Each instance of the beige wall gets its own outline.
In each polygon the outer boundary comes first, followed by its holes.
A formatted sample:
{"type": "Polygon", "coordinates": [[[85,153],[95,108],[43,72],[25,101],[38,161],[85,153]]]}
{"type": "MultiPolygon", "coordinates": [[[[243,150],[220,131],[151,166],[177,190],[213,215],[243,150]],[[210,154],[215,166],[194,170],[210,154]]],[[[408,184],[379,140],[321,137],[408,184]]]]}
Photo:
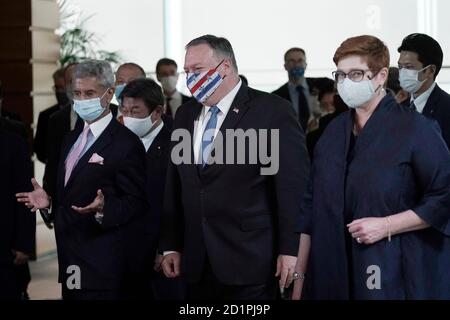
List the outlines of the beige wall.
{"type": "MultiPolygon", "coordinates": [[[[57,68],[57,62],[59,58],[59,52],[60,42],[59,37],[54,33],[55,29],[59,27],[59,12],[56,0],[32,0],[32,26],[29,28],[32,33],[32,57],[31,61],[33,74],[33,90],[31,94],[33,99],[33,128],[35,132],[39,112],[56,103],[52,89],[53,84],[52,75],[57,68]]],[[[56,249],[53,230],[49,230],[42,221],[39,214],[37,214],[37,230],[36,234],[37,252],[38,256],[54,251],[56,249]]],[[[35,176],[41,184],[44,169],[44,165],[34,158],[35,168],[35,176]]]]}

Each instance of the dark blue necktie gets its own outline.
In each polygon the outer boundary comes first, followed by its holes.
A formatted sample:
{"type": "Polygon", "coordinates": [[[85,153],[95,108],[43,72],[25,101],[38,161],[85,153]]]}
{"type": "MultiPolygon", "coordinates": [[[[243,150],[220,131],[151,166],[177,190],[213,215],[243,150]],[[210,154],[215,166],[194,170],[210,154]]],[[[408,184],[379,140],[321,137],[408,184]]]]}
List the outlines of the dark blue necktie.
{"type": "Polygon", "coordinates": [[[299,97],[298,104],[299,120],[301,125],[305,132],[306,132],[307,127],[310,116],[310,113],[308,104],[306,96],[304,92],[304,89],[302,85],[299,85],[295,88],[298,92],[299,97]]]}
{"type": "Polygon", "coordinates": [[[208,121],[202,136],[201,153],[202,164],[202,168],[204,168],[210,155],[211,150],[215,132],[217,124],[217,116],[220,110],[217,106],[212,106],[209,111],[212,114],[208,121]]]}

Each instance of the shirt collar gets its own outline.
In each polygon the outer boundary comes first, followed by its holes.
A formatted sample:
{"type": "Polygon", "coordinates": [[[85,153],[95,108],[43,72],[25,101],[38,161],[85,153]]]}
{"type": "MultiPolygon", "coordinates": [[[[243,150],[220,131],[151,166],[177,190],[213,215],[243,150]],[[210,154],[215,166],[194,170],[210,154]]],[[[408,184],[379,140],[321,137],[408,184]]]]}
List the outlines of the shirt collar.
{"type": "Polygon", "coordinates": [[[430,87],[429,89],[428,89],[416,98],[414,99],[413,95],[411,95],[411,103],[414,102],[414,104],[418,112],[422,113],[423,109],[424,109],[427,102],[436,85],[435,81],[430,87]]]}
{"type": "MultiPolygon", "coordinates": [[[[238,84],[226,95],[219,101],[216,105],[222,113],[222,114],[226,115],[228,112],[240,88],[242,84],[242,80],[239,80],[238,84]]],[[[204,115],[206,115],[211,107],[212,106],[206,106],[202,109],[204,109],[204,115]]]]}
{"type": "Polygon", "coordinates": [[[309,89],[307,82],[305,77],[304,77],[300,79],[300,83],[298,85],[293,83],[290,81],[289,80],[288,84],[291,89],[296,89],[300,84],[303,88],[304,89],[309,89]]]}
{"type": "MultiPolygon", "coordinates": [[[[92,133],[96,140],[99,136],[100,136],[109,124],[113,118],[111,113],[110,111],[107,115],[100,119],[89,125],[91,133],[92,133]]],[[[85,127],[88,125],[86,121],[85,123],[85,127]]]]}
{"type": "Polygon", "coordinates": [[[145,136],[141,138],[142,143],[143,143],[146,150],[147,151],[156,137],[160,132],[162,129],[164,125],[164,123],[162,120],[159,125],[155,128],[148,134],[145,136]]]}
{"type": "Polygon", "coordinates": [[[181,99],[181,94],[178,90],[174,90],[176,91],[170,96],[166,96],[167,99],[181,99]]]}

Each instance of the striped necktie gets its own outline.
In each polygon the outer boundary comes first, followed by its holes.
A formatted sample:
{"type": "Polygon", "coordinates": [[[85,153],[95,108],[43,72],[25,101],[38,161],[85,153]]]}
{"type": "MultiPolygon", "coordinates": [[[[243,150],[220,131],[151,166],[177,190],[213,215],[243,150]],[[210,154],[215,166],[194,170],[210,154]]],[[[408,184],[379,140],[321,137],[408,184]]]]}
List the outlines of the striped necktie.
{"type": "Polygon", "coordinates": [[[206,166],[208,158],[209,158],[216,128],[217,124],[217,116],[220,110],[217,106],[212,106],[209,111],[212,114],[208,121],[202,136],[201,150],[202,168],[206,166]]]}

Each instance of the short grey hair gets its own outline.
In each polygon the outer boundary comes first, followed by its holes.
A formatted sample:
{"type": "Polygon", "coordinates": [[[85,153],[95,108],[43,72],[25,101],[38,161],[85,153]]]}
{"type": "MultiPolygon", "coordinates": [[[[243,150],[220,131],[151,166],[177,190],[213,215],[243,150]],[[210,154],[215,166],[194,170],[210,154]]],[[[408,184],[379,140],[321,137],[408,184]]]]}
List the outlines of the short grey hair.
{"type": "Polygon", "coordinates": [[[76,65],[73,74],[73,80],[78,79],[93,77],[97,79],[101,86],[105,89],[112,88],[114,85],[114,74],[111,67],[110,63],[106,61],[102,60],[86,60],[76,65]]]}
{"type": "Polygon", "coordinates": [[[238,72],[237,64],[232,46],[230,42],[225,38],[207,34],[194,39],[189,42],[186,46],[186,49],[197,45],[206,44],[213,50],[215,55],[220,58],[230,59],[233,66],[236,72],[238,72]]]}

